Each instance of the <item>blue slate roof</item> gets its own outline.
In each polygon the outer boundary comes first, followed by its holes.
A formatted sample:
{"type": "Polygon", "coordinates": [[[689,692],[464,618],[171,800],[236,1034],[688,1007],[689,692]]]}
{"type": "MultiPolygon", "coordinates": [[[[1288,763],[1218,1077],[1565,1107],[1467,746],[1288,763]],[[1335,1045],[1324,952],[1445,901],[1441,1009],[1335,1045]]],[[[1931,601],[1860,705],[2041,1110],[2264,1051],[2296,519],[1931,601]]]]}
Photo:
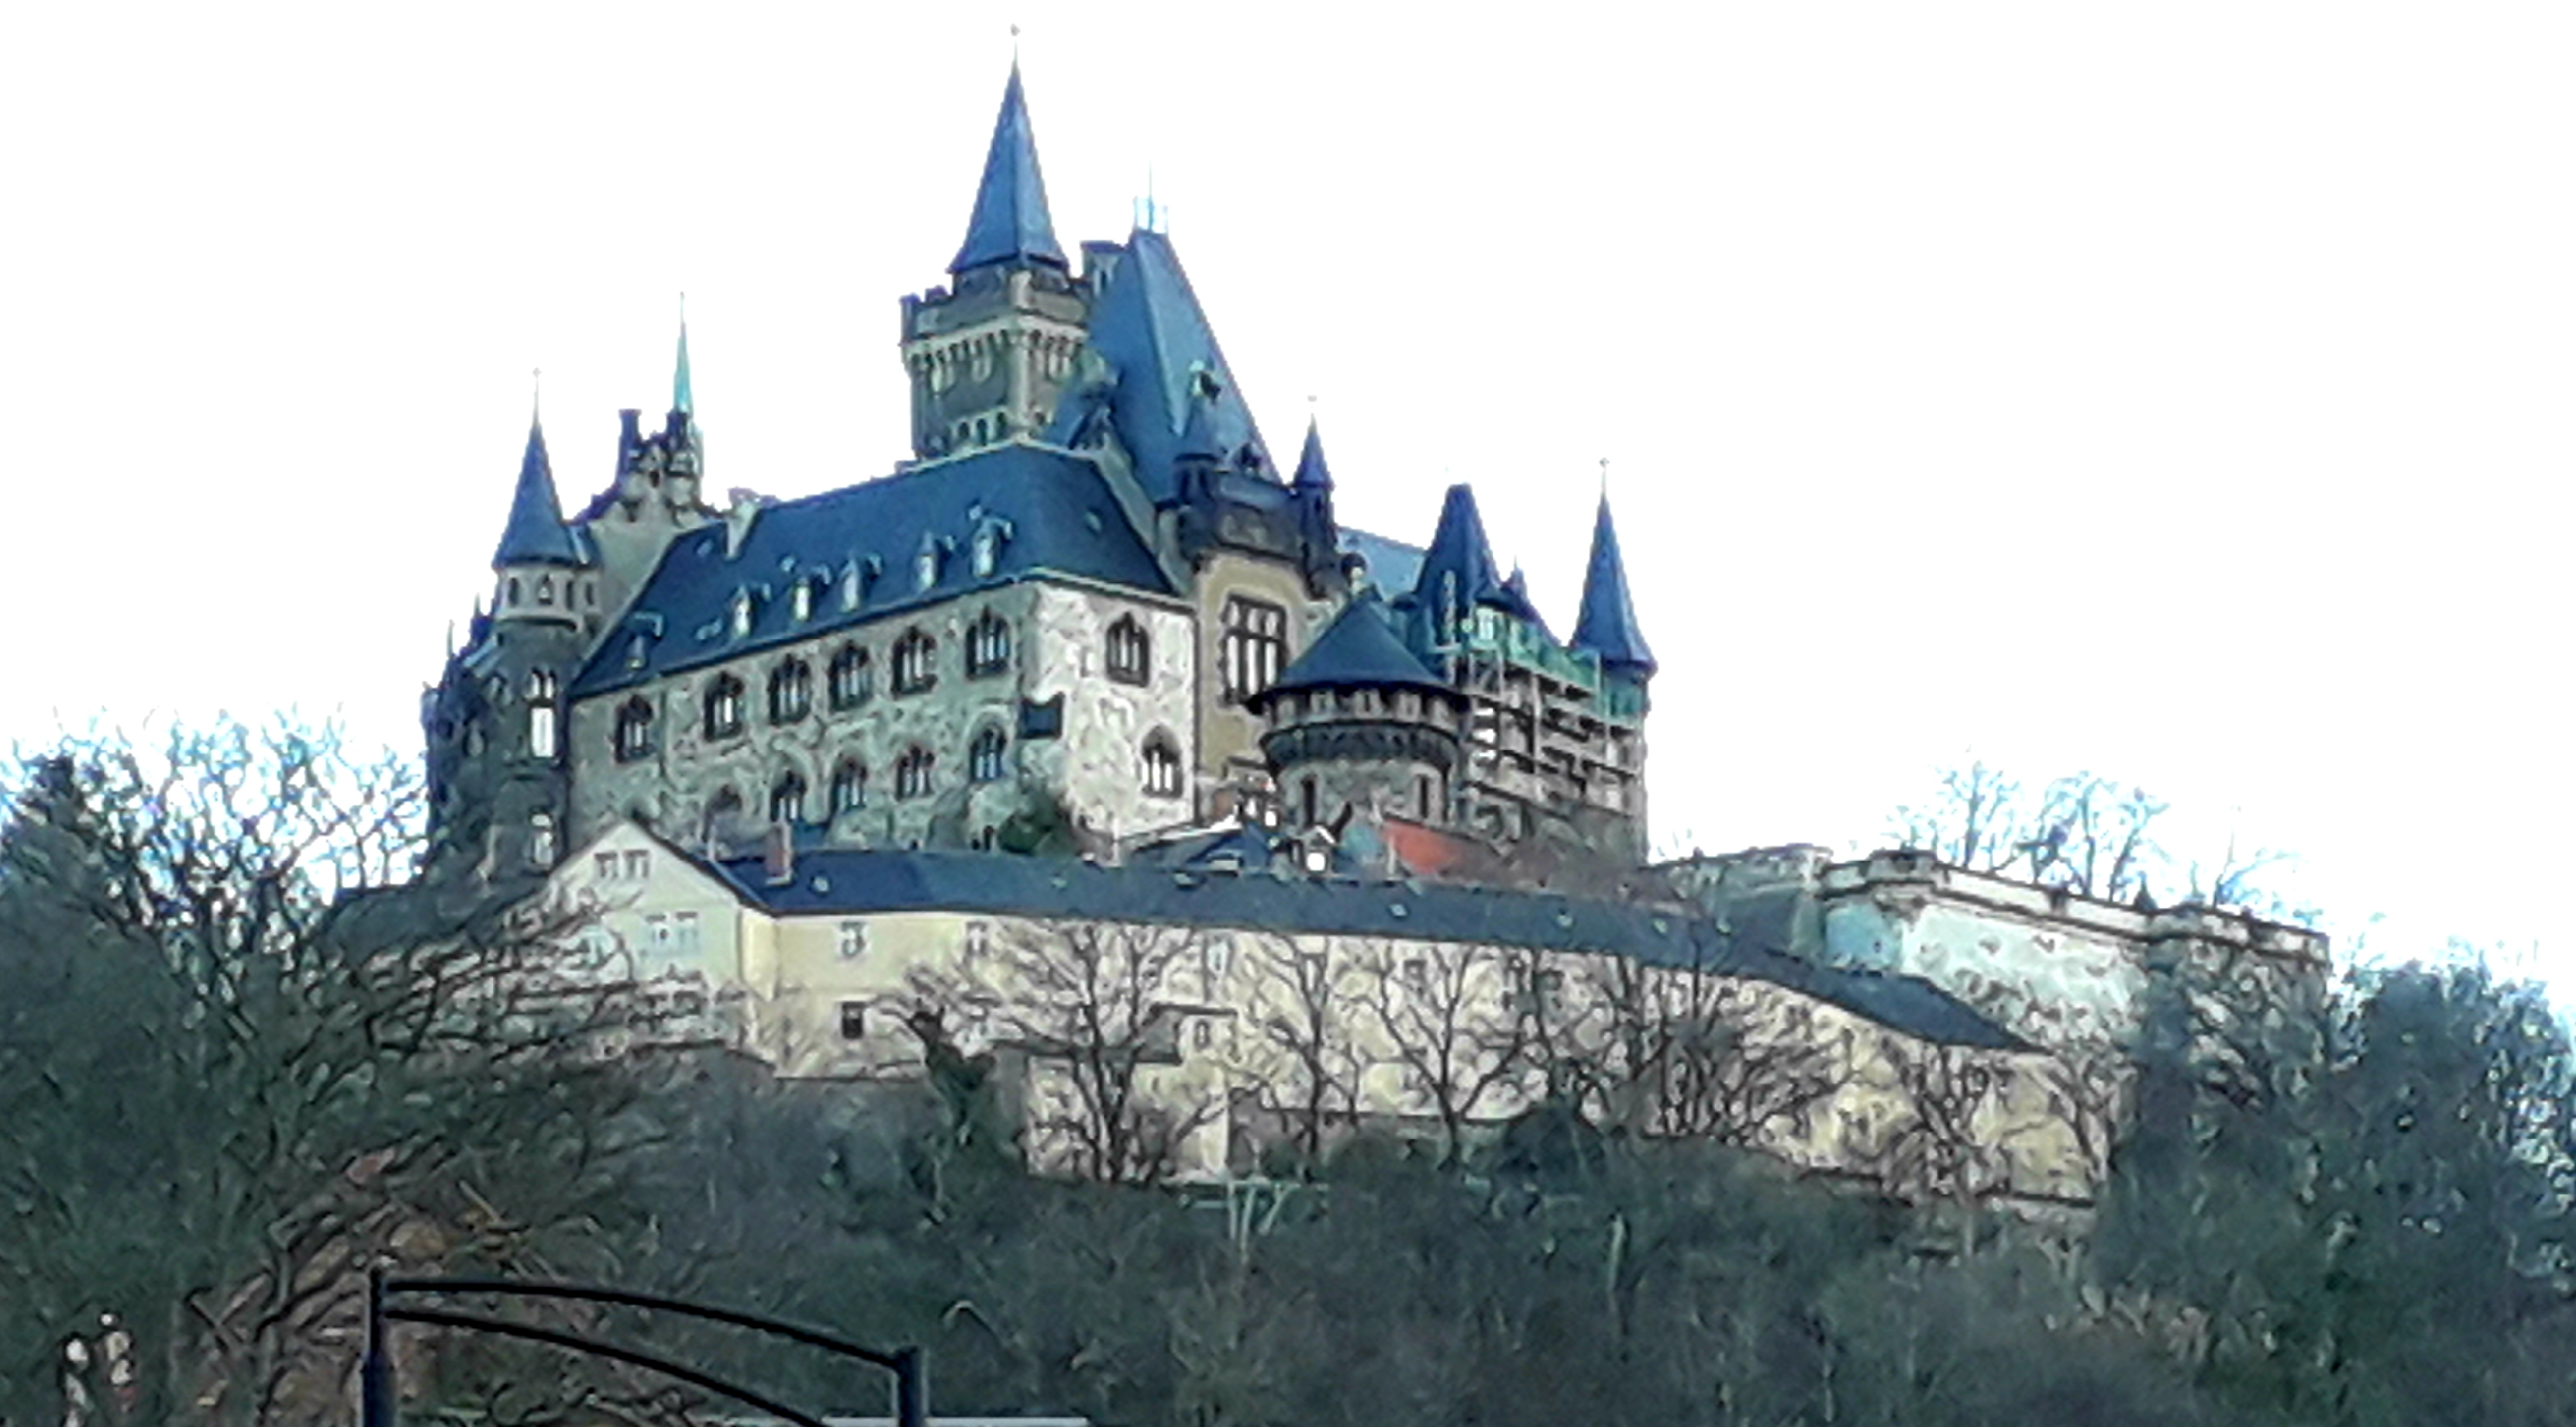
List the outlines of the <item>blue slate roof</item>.
{"type": "Polygon", "coordinates": [[[727,527],[719,520],[677,539],[573,687],[575,697],[595,694],[846,626],[893,618],[924,605],[1050,573],[1166,596],[1175,593],[1088,458],[1015,444],[762,509],[735,556],[726,557],[727,527]],[[991,574],[977,575],[972,556],[980,528],[998,537],[991,574]],[[800,579],[817,583],[808,619],[796,622],[790,592],[800,579]],[[917,583],[917,560],[927,541],[938,555],[936,579],[926,590],[917,583]],[[841,581],[854,566],[865,584],[859,609],[844,609],[841,581]],[[751,632],[737,639],[730,618],[737,596],[750,597],[751,632]],[[642,664],[631,662],[636,636],[647,640],[642,664]]]}
{"type": "Polygon", "coordinates": [[[1651,963],[1767,981],[1810,995],[1922,1040],[2021,1051],[2026,1044],[1940,989],[1914,978],[1828,967],[1798,960],[1691,913],[1556,895],[1440,884],[1379,883],[1138,866],[1110,867],[1077,860],[970,853],[828,849],[799,854],[792,882],[771,886],[758,858],[711,865],[743,901],[781,915],[835,915],[927,911],[1106,920],[1425,940],[1626,955],[1651,963]]]}
{"type": "Polygon", "coordinates": [[[1452,693],[1402,642],[1390,625],[1391,615],[1373,588],[1352,599],[1316,639],[1272,684],[1254,696],[1255,703],[1266,703],[1278,693],[1303,689],[1406,687],[1452,693]]]}
{"type": "Polygon", "coordinates": [[[948,268],[953,275],[988,264],[1017,261],[1043,263],[1062,269],[1068,262],[1054,235],[1018,65],[1014,61],[995,124],[966,237],[948,268]]]}
{"type": "Polygon", "coordinates": [[[1125,244],[1091,244],[1088,270],[1099,287],[1088,329],[1089,347],[1109,366],[1115,381],[1107,396],[1111,426],[1135,462],[1137,477],[1153,500],[1169,503],[1178,492],[1172,469],[1191,413],[1196,376],[1203,371],[1215,378],[1216,389],[1206,418],[1210,440],[1230,457],[1248,446],[1268,456],[1255,422],[1167,236],[1139,228],[1125,244]]]}
{"type": "Polygon", "coordinates": [[[494,567],[516,564],[553,564],[577,567],[585,563],[581,548],[565,525],[540,424],[533,420],[504,531],[493,556],[494,567]]]}
{"type": "Polygon", "coordinates": [[[1436,612],[1452,580],[1460,616],[1476,603],[1500,601],[1503,587],[1470,485],[1453,484],[1447,491],[1432,542],[1425,553],[1411,596],[1426,610],[1436,612]]]}
{"type": "Polygon", "coordinates": [[[1369,583],[1391,597],[1408,593],[1417,586],[1425,551],[1419,547],[1347,526],[1338,529],[1338,548],[1344,555],[1357,555],[1365,561],[1369,583]]]}
{"type": "Polygon", "coordinates": [[[1292,487],[1300,490],[1320,488],[1329,491],[1334,484],[1320,439],[1319,428],[1311,415],[1297,466],[1291,482],[1292,487]]]}
{"type": "Polygon", "coordinates": [[[1571,643],[1574,648],[1598,652],[1605,665],[1653,675],[1657,664],[1638,626],[1606,495],[1600,500],[1578,620],[1571,643]]]}

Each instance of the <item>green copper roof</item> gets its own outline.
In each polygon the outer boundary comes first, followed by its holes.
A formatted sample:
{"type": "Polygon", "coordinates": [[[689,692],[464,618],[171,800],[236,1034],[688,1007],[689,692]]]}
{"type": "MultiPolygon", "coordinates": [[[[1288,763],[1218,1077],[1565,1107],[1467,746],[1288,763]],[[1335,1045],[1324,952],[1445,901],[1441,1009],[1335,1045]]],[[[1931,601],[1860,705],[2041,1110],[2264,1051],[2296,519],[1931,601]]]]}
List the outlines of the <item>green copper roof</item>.
{"type": "Polygon", "coordinates": [[[514,564],[539,563],[578,566],[584,563],[579,547],[564,523],[540,423],[533,420],[504,533],[492,559],[495,567],[514,564]]]}
{"type": "Polygon", "coordinates": [[[953,274],[989,264],[1014,261],[1044,263],[1062,269],[1068,262],[1054,235],[1018,65],[1014,62],[995,124],[967,235],[948,270],[953,274]]]}

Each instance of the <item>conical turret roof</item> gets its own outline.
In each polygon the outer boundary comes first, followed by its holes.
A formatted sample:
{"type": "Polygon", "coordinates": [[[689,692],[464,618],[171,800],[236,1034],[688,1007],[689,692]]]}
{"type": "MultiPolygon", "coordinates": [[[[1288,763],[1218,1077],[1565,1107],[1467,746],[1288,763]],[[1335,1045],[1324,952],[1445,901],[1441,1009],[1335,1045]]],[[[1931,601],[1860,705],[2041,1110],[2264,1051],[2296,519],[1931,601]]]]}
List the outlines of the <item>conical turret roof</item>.
{"type": "Polygon", "coordinates": [[[1292,483],[1293,487],[1299,489],[1332,489],[1333,481],[1325,456],[1316,422],[1311,416],[1292,483]]]}
{"type": "Polygon", "coordinates": [[[1454,692],[1405,646],[1391,626],[1389,612],[1373,589],[1357,595],[1274,683],[1254,697],[1258,702],[1278,693],[1303,689],[1407,687],[1446,693],[1454,692]]]}
{"type": "Polygon", "coordinates": [[[995,124],[966,238],[948,268],[954,274],[989,264],[1014,261],[1042,263],[1063,269],[1068,263],[1053,230],[1018,65],[1014,62],[995,124]]]}
{"type": "Polygon", "coordinates": [[[1571,647],[1596,652],[1607,666],[1633,669],[1651,675],[1658,665],[1639,629],[1606,494],[1599,504],[1583,595],[1571,647]]]}
{"type": "Polygon", "coordinates": [[[565,526],[540,423],[533,419],[505,530],[493,557],[494,566],[534,563],[580,566],[583,562],[580,549],[571,531],[565,526]]]}

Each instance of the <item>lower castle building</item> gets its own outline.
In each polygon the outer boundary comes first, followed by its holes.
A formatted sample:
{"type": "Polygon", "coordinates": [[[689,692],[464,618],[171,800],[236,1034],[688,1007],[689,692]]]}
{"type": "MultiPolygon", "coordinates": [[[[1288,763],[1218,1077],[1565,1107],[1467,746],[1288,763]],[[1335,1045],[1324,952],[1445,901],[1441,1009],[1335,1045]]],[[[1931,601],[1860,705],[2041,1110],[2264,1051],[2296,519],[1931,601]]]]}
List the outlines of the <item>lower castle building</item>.
{"type": "Polygon", "coordinates": [[[1575,628],[1560,639],[1492,554],[1471,487],[1451,487],[1421,546],[1340,525],[1322,436],[1310,420],[1293,460],[1275,459],[1166,235],[1147,227],[1067,253],[1054,235],[1021,77],[1013,69],[948,283],[902,299],[899,357],[911,389],[912,455],[880,478],[790,501],[738,491],[712,504],[684,329],[667,413],[622,412],[610,482],[566,514],[543,430],[532,423],[493,558],[493,594],[424,701],[435,875],[564,898],[594,915],[593,948],[717,1007],[725,1034],[790,1075],[916,1076],[943,1054],[1004,1067],[1034,1161],[1107,1176],[1252,1174],[1284,1147],[1311,1153],[1372,1124],[1460,1141],[1554,1104],[1641,1134],[1713,1135],[1896,1187],[2081,1205],[2097,1181],[2143,1007],[2158,979],[2198,965],[2255,1005],[2301,1004],[2324,979],[2316,936],[2201,910],[2143,914],[1896,854],[1840,865],[1805,847],[1646,867],[1645,727],[1657,662],[1640,629],[1607,500],[1599,504],[1575,628]],[[1116,1044],[1082,1046],[1063,1017],[1107,978],[1124,986],[1106,1020],[1116,1044]],[[1100,1064],[1129,1066],[1135,1094],[1104,1103],[1100,1064]]]}

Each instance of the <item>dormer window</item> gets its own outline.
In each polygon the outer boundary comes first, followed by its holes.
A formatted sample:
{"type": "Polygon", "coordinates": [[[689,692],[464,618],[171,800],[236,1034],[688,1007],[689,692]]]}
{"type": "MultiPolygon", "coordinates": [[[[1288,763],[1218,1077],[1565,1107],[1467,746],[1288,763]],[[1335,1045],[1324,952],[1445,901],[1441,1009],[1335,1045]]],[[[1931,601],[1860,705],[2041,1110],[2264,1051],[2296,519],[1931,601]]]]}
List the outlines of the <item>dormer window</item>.
{"type": "Polygon", "coordinates": [[[1011,627],[997,613],[987,610],[969,628],[966,640],[966,672],[971,677],[986,677],[1003,671],[1008,667],[1012,650],[1011,627]]]}
{"type": "Polygon", "coordinates": [[[939,581],[941,560],[941,543],[936,536],[925,535],[916,556],[915,572],[917,588],[922,591],[928,591],[939,581]]]}
{"type": "Polygon", "coordinates": [[[1150,666],[1150,639],[1141,623],[1132,616],[1122,616],[1107,629],[1104,645],[1105,666],[1108,677],[1117,682],[1141,686],[1148,682],[1150,666]]]}
{"type": "Polygon", "coordinates": [[[873,693],[873,671],[869,653],[865,648],[854,643],[843,646],[834,656],[828,668],[829,698],[835,711],[853,709],[866,702],[873,693]]]}
{"type": "Polygon", "coordinates": [[[620,707],[615,719],[613,740],[615,757],[620,762],[633,762],[649,756],[655,751],[653,707],[643,697],[637,696],[628,700],[620,707]]]}
{"type": "Polygon", "coordinates": [[[974,537],[971,554],[973,571],[978,578],[989,578],[996,572],[1001,548],[1015,533],[1009,521],[994,518],[980,522],[974,537]]]}
{"type": "Polygon", "coordinates": [[[810,710],[810,666],[802,659],[785,660],[773,670],[769,682],[769,715],[772,723],[781,724],[802,720],[810,710]]]}
{"type": "Polygon", "coordinates": [[[798,580],[791,591],[791,611],[793,620],[801,624],[811,618],[813,603],[813,587],[810,581],[798,580]]]}
{"type": "Polygon", "coordinates": [[[704,702],[704,720],[705,736],[711,740],[731,737],[742,733],[744,686],[738,678],[728,674],[719,677],[709,689],[704,702]]]}
{"type": "Polygon", "coordinates": [[[733,637],[738,639],[748,637],[752,629],[753,603],[751,595],[747,592],[737,592],[733,598],[729,617],[733,637]]]}
{"type": "Polygon", "coordinates": [[[845,566],[841,576],[841,596],[842,606],[845,611],[856,611],[862,605],[864,579],[860,565],[855,559],[845,566]]]}
{"type": "Polygon", "coordinates": [[[917,628],[907,630],[894,646],[892,680],[894,693],[900,696],[927,691],[935,685],[936,640],[917,628]]]}

